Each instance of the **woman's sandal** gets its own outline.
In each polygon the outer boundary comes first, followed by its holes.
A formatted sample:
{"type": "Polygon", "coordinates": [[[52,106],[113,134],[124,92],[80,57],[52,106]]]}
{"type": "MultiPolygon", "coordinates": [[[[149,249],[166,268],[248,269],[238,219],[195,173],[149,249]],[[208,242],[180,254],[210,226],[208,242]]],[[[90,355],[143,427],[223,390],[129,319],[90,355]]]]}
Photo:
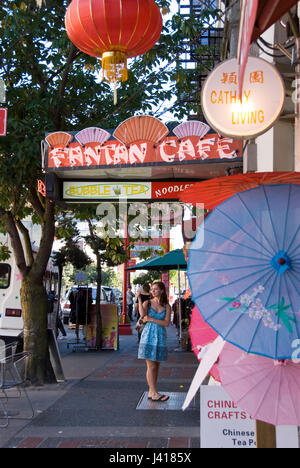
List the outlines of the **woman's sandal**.
{"type": "Polygon", "coordinates": [[[154,402],[165,402],[169,399],[169,395],[163,395],[163,394],[159,396],[160,397],[155,399],[153,398],[150,399],[154,402]]]}

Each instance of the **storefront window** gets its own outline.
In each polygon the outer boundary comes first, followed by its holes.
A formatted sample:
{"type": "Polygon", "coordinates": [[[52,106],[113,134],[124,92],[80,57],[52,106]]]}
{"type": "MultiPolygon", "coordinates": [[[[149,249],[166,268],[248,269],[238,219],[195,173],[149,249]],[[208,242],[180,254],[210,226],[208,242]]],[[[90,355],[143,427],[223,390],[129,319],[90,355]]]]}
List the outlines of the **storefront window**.
{"type": "Polygon", "coordinates": [[[9,264],[1,263],[0,264],[0,289],[6,289],[8,288],[10,284],[11,268],[9,264]]]}

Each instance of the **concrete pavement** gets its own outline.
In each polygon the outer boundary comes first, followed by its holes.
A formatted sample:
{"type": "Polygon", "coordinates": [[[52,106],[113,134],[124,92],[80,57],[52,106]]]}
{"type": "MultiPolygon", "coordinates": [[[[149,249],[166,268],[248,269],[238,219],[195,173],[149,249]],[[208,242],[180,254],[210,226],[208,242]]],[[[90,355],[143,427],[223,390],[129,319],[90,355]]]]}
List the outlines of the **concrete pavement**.
{"type": "MultiPolygon", "coordinates": [[[[199,447],[200,428],[199,423],[199,402],[197,398],[185,413],[180,409],[198,365],[194,353],[178,351],[178,340],[175,327],[171,325],[168,329],[169,360],[161,366],[159,382],[159,391],[170,395],[170,400],[166,403],[152,403],[147,398],[147,386],[145,378],[145,361],[137,359],[138,344],[136,331],[130,336],[120,336],[120,351],[108,351],[96,352],[79,350],[72,353],[72,346],[68,349],[65,341],[58,340],[61,353],[66,382],[29,389],[29,394],[35,410],[35,417],[32,421],[10,420],[9,427],[0,429],[0,448],[75,448],[86,447],[127,448],[178,448],[185,449],[199,447]]],[[[20,416],[26,416],[26,402],[24,398],[9,400],[9,409],[19,412],[20,416]]],[[[73,335],[74,331],[69,331],[68,336],[73,335]]]]}

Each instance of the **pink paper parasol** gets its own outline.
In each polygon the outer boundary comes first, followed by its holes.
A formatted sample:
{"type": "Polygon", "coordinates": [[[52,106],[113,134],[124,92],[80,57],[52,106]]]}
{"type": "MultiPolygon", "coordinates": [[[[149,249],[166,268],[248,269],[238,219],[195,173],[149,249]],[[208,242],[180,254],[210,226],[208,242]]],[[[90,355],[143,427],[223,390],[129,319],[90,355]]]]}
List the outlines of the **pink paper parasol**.
{"type": "MultiPolygon", "coordinates": [[[[205,322],[196,306],[195,305],[192,312],[191,321],[189,331],[192,345],[192,349],[200,363],[203,356],[202,353],[203,348],[209,344],[215,341],[218,336],[218,334],[205,322]]],[[[217,364],[214,364],[209,373],[216,381],[221,382],[217,364]]]]}
{"type": "Polygon", "coordinates": [[[251,417],[275,425],[285,425],[300,426],[300,364],[297,364],[290,360],[278,361],[263,357],[254,355],[250,355],[238,348],[228,343],[226,343],[219,360],[219,368],[222,384],[229,395],[240,408],[246,410],[251,417]]]}

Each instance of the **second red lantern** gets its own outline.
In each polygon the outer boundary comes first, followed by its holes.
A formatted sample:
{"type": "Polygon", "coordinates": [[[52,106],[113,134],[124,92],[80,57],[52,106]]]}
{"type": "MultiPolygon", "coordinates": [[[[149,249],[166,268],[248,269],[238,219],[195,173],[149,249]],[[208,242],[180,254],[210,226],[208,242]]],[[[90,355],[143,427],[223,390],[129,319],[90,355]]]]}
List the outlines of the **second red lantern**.
{"type": "Polygon", "coordinates": [[[67,33],[71,41],[82,51],[89,55],[102,58],[103,78],[111,83],[127,80],[127,58],[143,54],[153,47],[158,40],[162,30],[162,19],[160,11],[154,0],[73,0],[67,10],[65,20],[67,33]]]}

